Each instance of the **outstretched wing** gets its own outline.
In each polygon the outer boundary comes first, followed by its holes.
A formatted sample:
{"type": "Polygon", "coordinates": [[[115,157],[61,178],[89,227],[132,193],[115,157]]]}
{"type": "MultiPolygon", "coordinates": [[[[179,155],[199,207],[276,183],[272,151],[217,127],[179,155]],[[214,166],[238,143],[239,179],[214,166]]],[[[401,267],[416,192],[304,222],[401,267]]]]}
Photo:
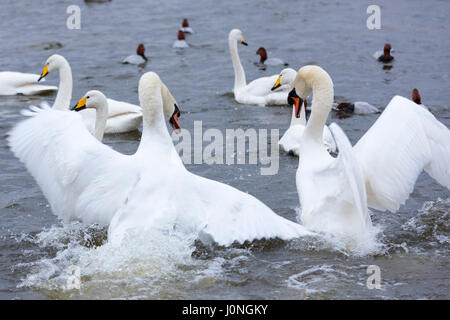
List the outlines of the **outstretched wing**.
{"type": "Polygon", "coordinates": [[[397,211],[400,205],[404,203],[414,188],[415,183],[420,173],[424,170],[442,185],[450,189],[450,130],[440,122],[429,112],[406,98],[399,96],[395,96],[375,123],[358,142],[354,148],[356,156],[363,170],[365,179],[368,203],[372,207],[382,210],[397,211]]]}
{"type": "Polygon", "coordinates": [[[108,224],[117,207],[121,205],[126,198],[129,187],[135,179],[133,167],[129,165],[130,157],[121,154],[96,140],[89,132],[83,123],[80,115],[74,112],[53,110],[49,108],[43,108],[31,107],[31,111],[27,110],[22,113],[31,117],[17,124],[9,133],[9,145],[14,154],[23,162],[40,187],[50,204],[54,214],[66,220],[77,219],[90,223],[95,222],[102,224],[108,224]]]}

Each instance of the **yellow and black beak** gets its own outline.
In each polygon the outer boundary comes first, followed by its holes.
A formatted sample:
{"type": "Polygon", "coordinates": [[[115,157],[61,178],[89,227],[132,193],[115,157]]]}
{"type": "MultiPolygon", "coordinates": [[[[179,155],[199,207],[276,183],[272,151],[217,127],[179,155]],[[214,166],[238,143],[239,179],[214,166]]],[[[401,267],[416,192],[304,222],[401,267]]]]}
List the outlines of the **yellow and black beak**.
{"type": "Polygon", "coordinates": [[[85,109],[86,109],[86,103],[87,97],[83,97],[83,98],[78,101],[77,105],[76,105],[69,109],[72,111],[77,111],[77,112],[82,110],[85,109]]]}
{"type": "Polygon", "coordinates": [[[280,82],[281,80],[281,76],[278,76],[276,83],[275,83],[271,89],[271,91],[273,91],[281,86],[280,82]]]}
{"type": "Polygon", "coordinates": [[[246,45],[244,46],[248,46],[248,44],[245,40],[243,35],[241,39],[241,44],[246,45]]]}
{"type": "Polygon", "coordinates": [[[47,63],[44,67],[39,79],[38,78],[38,82],[42,79],[49,73],[48,70],[48,66],[47,63]]]}
{"type": "Polygon", "coordinates": [[[179,123],[178,118],[180,117],[181,113],[176,103],[174,106],[175,109],[172,115],[169,120],[169,122],[171,125],[173,130],[177,133],[179,133],[181,128],[179,123]]]}
{"type": "MultiPolygon", "coordinates": [[[[287,101],[289,105],[295,105],[295,116],[296,118],[300,118],[300,113],[303,102],[303,99],[296,94],[296,91],[294,87],[289,93],[287,101]]],[[[306,99],[305,101],[305,109],[306,107],[306,99]]]]}

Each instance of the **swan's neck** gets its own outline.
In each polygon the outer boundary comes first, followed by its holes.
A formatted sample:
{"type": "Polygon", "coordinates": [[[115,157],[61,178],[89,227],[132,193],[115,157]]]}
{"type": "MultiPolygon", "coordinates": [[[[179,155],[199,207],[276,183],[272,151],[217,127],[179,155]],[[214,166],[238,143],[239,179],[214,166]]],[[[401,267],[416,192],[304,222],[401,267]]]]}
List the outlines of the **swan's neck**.
{"type": "Polygon", "coordinates": [[[311,114],[305,129],[304,136],[318,144],[323,146],[323,132],[329,112],[331,111],[332,103],[334,98],[334,94],[333,85],[330,79],[323,79],[319,83],[318,81],[312,85],[313,93],[313,98],[311,108],[311,114]]]}
{"type": "Polygon", "coordinates": [[[161,94],[161,88],[158,86],[157,88],[153,88],[144,94],[148,97],[141,99],[141,103],[143,112],[143,130],[141,140],[136,154],[147,154],[154,157],[157,154],[169,154],[175,150],[165,122],[165,118],[163,110],[163,102],[161,94]]]}
{"type": "Polygon", "coordinates": [[[70,65],[64,61],[59,68],[59,86],[56,98],[53,105],[53,108],[59,110],[65,110],[69,109],[72,93],[72,75],[70,65]]]}
{"type": "Polygon", "coordinates": [[[305,108],[306,108],[304,103],[303,102],[301,108],[300,113],[300,117],[298,118],[296,118],[295,113],[295,106],[294,104],[291,118],[291,126],[294,125],[301,125],[306,126],[306,115],[305,108]]]}
{"type": "Polygon", "coordinates": [[[235,74],[234,91],[235,93],[246,86],[246,80],[245,73],[239,58],[237,46],[237,41],[231,38],[229,38],[229,47],[233,65],[234,72],[235,74]]]}
{"type": "Polygon", "coordinates": [[[105,131],[108,114],[108,105],[106,100],[105,100],[101,102],[96,106],[96,116],[94,134],[95,138],[101,142],[105,131]]]}

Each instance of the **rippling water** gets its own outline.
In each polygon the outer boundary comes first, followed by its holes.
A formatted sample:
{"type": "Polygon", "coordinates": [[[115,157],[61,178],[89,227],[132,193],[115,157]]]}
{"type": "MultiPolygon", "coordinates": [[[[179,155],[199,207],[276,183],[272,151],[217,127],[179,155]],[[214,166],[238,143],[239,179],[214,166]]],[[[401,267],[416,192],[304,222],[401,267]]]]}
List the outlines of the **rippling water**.
{"type": "MultiPolygon", "coordinates": [[[[368,30],[366,8],[371,3],[348,1],[227,1],[219,2],[174,0],[155,5],[148,1],[130,2],[114,0],[108,3],[87,5],[79,2],[82,16],[81,30],[68,30],[66,8],[72,1],[18,1],[3,0],[0,12],[0,70],[40,73],[47,56],[55,52],[64,55],[71,64],[74,78],[73,100],[79,98],[89,89],[98,89],[115,99],[138,103],[137,84],[141,73],[151,70],[159,73],[178,101],[183,111],[182,126],[192,131],[194,120],[203,120],[203,128],[280,128],[280,136],[288,127],[291,113],[289,108],[246,106],[236,104],[231,93],[234,77],[226,39],[232,27],[244,31],[249,47],[239,47],[240,55],[248,80],[280,72],[280,68],[270,67],[264,71],[256,67],[256,48],[265,45],[270,55],[287,60],[294,69],[306,64],[319,64],[329,72],[335,83],[336,102],[365,100],[383,109],[395,93],[409,97],[414,86],[420,89],[422,100],[439,120],[450,127],[450,92],[448,88],[450,45],[447,16],[450,8],[449,1],[380,1],[382,30],[368,30]],[[191,47],[182,51],[170,48],[183,17],[188,17],[196,33],[188,38],[191,47]],[[139,42],[145,43],[150,61],[143,70],[119,62],[132,53],[139,42]],[[387,41],[395,48],[393,69],[385,70],[372,57],[373,52],[382,48],[387,41]],[[40,44],[58,40],[64,47],[45,51],[40,44]]],[[[6,132],[22,118],[18,111],[30,104],[53,100],[55,96],[39,97],[0,97],[0,247],[0,299],[119,298],[245,299],[250,298],[301,299],[304,292],[307,299],[387,298],[391,299],[422,298],[426,299],[449,298],[450,192],[422,173],[410,200],[395,214],[372,211],[373,223],[380,228],[377,251],[361,257],[336,249],[328,239],[315,238],[290,241],[265,241],[229,248],[211,248],[177,234],[159,233],[128,239],[125,247],[115,248],[106,242],[106,230],[77,223],[63,224],[52,214],[40,190],[19,161],[13,157],[5,142],[6,132]],[[64,290],[69,265],[77,265],[81,271],[81,291],[64,290]],[[381,290],[369,290],[366,286],[368,264],[381,267],[381,290]]],[[[299,205],[295,182],[296,158],[281,155],[279,173],[274,176],[261,176],[257,165],[187,165],[188,169],[197,174],[224,182],[255,195],[282,216],[295,220],[299,205]]],[[[376,119],[377,114],[341,119],[331,116],[355,143],[376,119]]],[[[107,135],[104,142],[129,155],[136,150],[140,134],[107,135]]],[[[46,83],[58,83],[57,74],[50,74],[46,83]]]]}

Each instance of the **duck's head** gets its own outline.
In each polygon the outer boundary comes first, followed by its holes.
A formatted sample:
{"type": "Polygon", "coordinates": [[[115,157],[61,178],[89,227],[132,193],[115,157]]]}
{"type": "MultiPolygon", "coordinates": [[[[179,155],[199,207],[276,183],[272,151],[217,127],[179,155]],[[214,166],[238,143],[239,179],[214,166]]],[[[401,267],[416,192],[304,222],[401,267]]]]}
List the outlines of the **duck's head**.
{"type": "Polygon", "coordinates": [[[145,48],[143,44],[141,43],[140,43],[137,48],[136,53],[138,55],[145,59],[147,62],[147,57],[145,55],[145,48]]]}
{"type": "Polygon", "coordinates": [[[284,68],[280,73],[275,83],[271,89],[273,91],[280,87],[284,85],[290,85],[294,80],[297,74],[297,73],[294,69],[290,68],[284,68]]]}
{"type": "Polygon", "coordinates": [[[104,94],[101,92],[97,90],[90,90],[80,99],[76,105],[70,108],[70,110],[78,112],[87,108],[95,108],[100,105],[106,102],[106,98],[104,94]]]}
{"type": "Polygon", "coordinates": [[[189,23],[187,18],[184,18],[182,22],[182,27],[184,28],[189,27],[189,23]]]}
{"type": "Polygon", "coordinates": [[[389,57],[392,48],[390,43],[386,43],[383,50],[385,55],[388,55],[389,57]]]}
{"type": "Polygon", "coordinates": [[[177,37],[179,41],[180,40],[185,40],[185,33],[181,30],[179,30],[178,33],[177,37]]]}
{"type": "Polygon", "coordinates": [[[267,52],[265,48],[264,47],[260,47],[256,52],[257,55],[260,55],[260,62],[263,63],[264,63],[265,60],[267,60],[267,52]]]}
{"type": "Polygon", "coordinates": [[[46,60],[44,67],[38,80],[39,81],[44,78],[51,72],[59,69],[64,62],[68,63],[67,62],[66,59],[60,55],[56,54],[55,54],[51,56],[46,60]]]}
{"type": "Polygon", "coordinates": [[[229,40],[233,40],[246,46],[248,45],[247,42],[246,42],[242,32],[238,29],[234,29],[230,31],[229,36],[229,40]]]}
{"type": "Polygon", "coordinates": [[[414,88],[412,92],[412,99],[415,103],[420,105],[421,103],[421,97],[417,88],[414,88]]]}

